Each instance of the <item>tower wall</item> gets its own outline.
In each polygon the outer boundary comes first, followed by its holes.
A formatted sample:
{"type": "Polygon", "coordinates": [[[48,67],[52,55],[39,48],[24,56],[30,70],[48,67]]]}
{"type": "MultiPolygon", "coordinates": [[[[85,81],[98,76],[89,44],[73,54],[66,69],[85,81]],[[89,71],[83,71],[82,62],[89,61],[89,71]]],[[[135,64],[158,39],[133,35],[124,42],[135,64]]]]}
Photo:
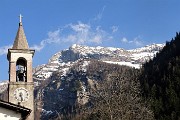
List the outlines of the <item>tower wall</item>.
{"type": "Polygon", "coordinates": [[[32,76],[32,60],[35,50],[33,50],[29,49],[25,34],[23,28],[22,23],[20,20],[19,27],[12,49],[8,49],[8,53],[7,57],[9,62],[9,74],[8,97],[8,101],[15,104],[31,109],[31,112],[27,119],[28,120],[34,120],[34,84],[32,76]]]}
{"type": "Polygon", "coordinates": [[[9,70],[10,68],[9,75],[10,76],[9,81],[9,99],[8,97],[9,102],[20,105],[24,107],[28,108],[32,110],[30,115],[28,116],[27,120],[34,120],[34,85],[32,77],[32,59],[34,52],[33,50],[19,50],[9,49],[8,55],[9,63],[9,70]],[[27,63],[26,68],[27,66],[27,73],[26,82],[18,82],[17,80],[16,67],[17,61],[20,57],[21,58],[25,59],[27,63]],[[23,88],[27,90],[29,96],[27,101],[24,101],[20,102],[18,101],[20,100],[16,99],[15,94],[16,89],[18,89],[19,88],[23,88]]]}
{"type": "Polygon", "coordinates": [[[9,102],[25,107],[31,109],[31,112],[27,119],[28,120],[34,120],[34,83],[32,82],[10,82],[9,85],[9,102]],[[21,102],[19,103],[16,99],[14,93],[17,88],[26,88],[24,89],[28,90],[29,95],[29,99],[27,101],[21,102]]]}

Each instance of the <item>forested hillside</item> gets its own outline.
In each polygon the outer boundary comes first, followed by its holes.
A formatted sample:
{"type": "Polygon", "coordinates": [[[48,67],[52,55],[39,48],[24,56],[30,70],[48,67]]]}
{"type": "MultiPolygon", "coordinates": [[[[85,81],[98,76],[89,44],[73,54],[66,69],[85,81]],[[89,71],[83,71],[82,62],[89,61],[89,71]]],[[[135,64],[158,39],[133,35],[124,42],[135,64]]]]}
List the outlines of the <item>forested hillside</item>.
{"type": "Polygon", "coordinates": [[[140,78],[142,89],[143,94],[146,100],[150,103],[154,113],[156,119],[165,120],[171,120],[169,119],[175,120],[179,120],[180,118],[180,33],[176,33],[176,37],[169,42],[166,42],[166,46],[151,60],[148,62],[144,64],[140,78]]]}
{"type": "Polygon", "coordinates": [[[86,108],[80,113],[79,117],[74,117],[79,120],[79,119],[92,120],[150,120],[154,119],[154,116],[152,112],[149,108],[147,104],[141,99],[140,87],[139,80],[137,79],[139,74],[139,70],[125,66],[120,66],[94,61],[88,66],[88,70],[87,72],[92,79],[96,78],[100,78],[98,82],[98,87],[95,89],[91,89],[90,106],[88,109],[86,108]]]}
{"type": "Polygon", "coordinates": [[[60,74],[56,73],[53,74],[55,80],[51,81],[44,91],[44,96],[43,101],[44,105],[43,109],[54,111],[56,110],[59,114],[43,115],[43,119],[52,119],[75,120],[141,120],[139,119],[146,120],[152,120],[154,117],[153,113],[148,106],[143,100],[141,96],[140,89],[140,84],[137,78],[138,78],[139,74],[139,70],[125,66],[121,66],[102,62],[95,60],[91,60],[86,69],[88,71],[84,72],[80,68],[81,61],[74,65],[63,81],[58,80],[60,74]],[[60,92],[59,90],[63,88],[60,92]]]}

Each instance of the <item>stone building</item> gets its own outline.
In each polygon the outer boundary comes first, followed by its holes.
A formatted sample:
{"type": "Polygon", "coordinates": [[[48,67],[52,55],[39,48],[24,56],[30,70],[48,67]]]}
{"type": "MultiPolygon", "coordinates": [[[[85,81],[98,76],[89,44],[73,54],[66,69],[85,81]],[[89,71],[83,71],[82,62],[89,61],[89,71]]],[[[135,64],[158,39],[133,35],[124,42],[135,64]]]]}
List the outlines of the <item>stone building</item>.
{"type": "Polygon", "coordinates": [[[0,120],[24,120],[28,117],[31,112],[31,110],[27,108],[21,106],[8,102],[0,100],[0,120]]]}

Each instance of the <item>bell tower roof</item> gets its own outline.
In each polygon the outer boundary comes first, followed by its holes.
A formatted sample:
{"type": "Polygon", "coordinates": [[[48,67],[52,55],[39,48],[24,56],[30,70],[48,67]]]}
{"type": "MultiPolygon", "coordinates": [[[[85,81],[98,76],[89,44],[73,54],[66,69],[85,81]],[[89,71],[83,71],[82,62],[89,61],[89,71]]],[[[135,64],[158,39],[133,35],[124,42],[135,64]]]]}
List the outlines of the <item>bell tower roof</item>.
{"type": "Polygon", "coordinates": [[[22,16],[20,13],[20,17],[19,15],[20,19],[19,26],[15,40],[13,45],[12,49],[29,49],[28,43],[25,35],[22,23],[22,16]]]}

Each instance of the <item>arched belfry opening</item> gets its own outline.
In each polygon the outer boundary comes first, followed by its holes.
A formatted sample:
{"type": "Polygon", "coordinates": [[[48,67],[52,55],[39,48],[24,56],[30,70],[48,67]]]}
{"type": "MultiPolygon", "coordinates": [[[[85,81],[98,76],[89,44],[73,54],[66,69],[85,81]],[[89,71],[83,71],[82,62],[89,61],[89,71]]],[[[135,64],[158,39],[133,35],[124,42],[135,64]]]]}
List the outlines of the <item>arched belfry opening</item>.
{"type": "Polygon", "coordinates": [[[19,58],[16,63],[16,82],[27,82],[27,62],[25,58],[19,58]]]}

